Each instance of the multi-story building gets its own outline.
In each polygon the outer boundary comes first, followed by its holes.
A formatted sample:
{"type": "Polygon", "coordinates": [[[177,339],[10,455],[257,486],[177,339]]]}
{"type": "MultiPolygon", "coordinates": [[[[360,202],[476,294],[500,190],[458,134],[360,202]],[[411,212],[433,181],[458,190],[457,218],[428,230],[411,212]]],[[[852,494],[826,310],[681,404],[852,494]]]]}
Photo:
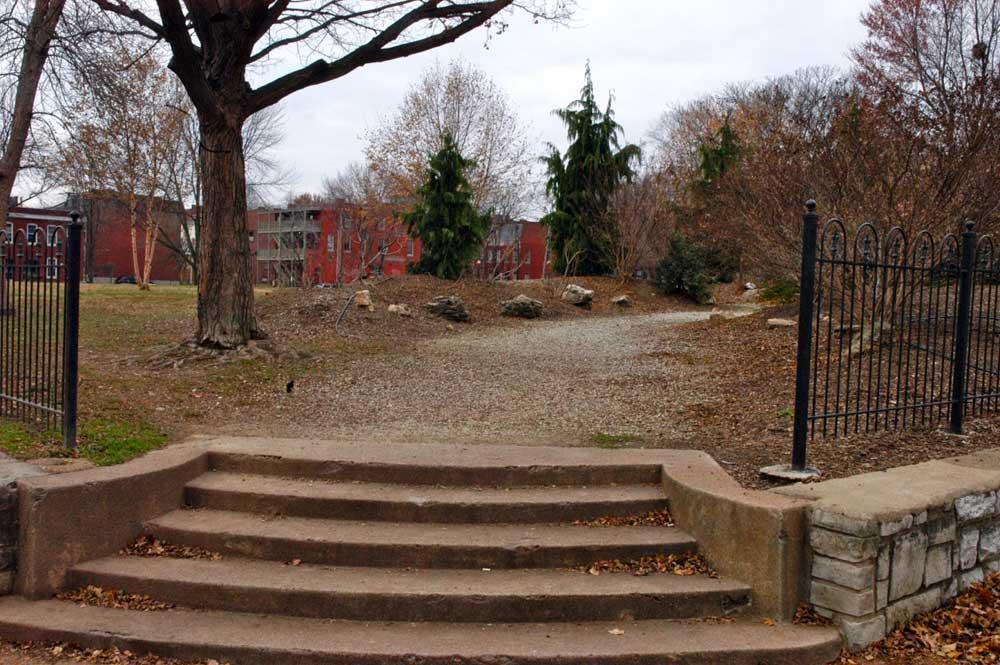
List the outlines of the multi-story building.
{"type": "Polygon", "coordinates": [[[545,276],[548,261],[547,250],[547,228],[540,223],[521,220],[519,221],[502,221],[494,224],[487,239],[482,256],[476,263],[476,271],[479,276],[501,279],[521,280],[526,279],[538,279],[545,276]]]}
{"type": "Polygon", "coordinates": [[[420,258],[420,241],[408,236],[401,221],[392,218],[374,219],[361,208],[342,201],[326,206],[251,210],[248,215],[248,226],[257,282],[281,286],[349,283],[371,275],[401,275],[405,273],[407,264],[420,258]]]}
{"type": "MultiPolygon", "coordinates": [[[[322,207],[269,208],[249,211],[248,222],[257,282],[281,286],[349,283],[371,275],[400,275],[405,273],[407,264],[419,260],[421,248],[419,239],[410,237],[401,221],[392,217],[376,218],[358,206],[337,201],[322,207]]],[[[495,224],[489,236],[482,255],[471,267],[477,276],[503,279],[538,279],[545,275],[547,232],[541,224],[525,221],[508,221],[495,224]]]]}
{"type": "MultiPolygon", "coordinates": [[[[83,224],[82,255],[83,277],[89,281],[112,281],[117,278],[134,276],[130,216],[128,206],[123,200],[105,193],[81,196],[70,196],[63,205],[50,208],[36,208],[17,205],[17,200],[12,202],[4,228],[6,240],[10,243],[16,234],[25,234],[27,247],[57,246],[66,235],[57,231],[70,223],[70,210],[81,211],[83,224]]],[[[184,262],[175,252],[158,242],[153,257],[150,280],[162,282],[175,282],[180,280],[184,262]]],[[[180,246],[180,228],[183,212],[177,203],[167,203],[160,214],[160,239],[172,239],[175,246],[180,246]]],[[[140,231],[139,242],[143,239],[140,231]]],[[[140,244],[140,261],[142,253],[140,244]]]]}

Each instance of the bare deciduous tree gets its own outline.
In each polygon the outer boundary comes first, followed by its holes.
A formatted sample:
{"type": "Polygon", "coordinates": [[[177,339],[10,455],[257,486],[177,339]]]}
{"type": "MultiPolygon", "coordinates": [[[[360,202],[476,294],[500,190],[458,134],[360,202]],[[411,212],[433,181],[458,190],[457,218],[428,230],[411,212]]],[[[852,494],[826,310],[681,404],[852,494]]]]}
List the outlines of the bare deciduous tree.
{"type": "Polygon", "coordinates": [[[472,2],[457,0],[345,0],[330,2],[323,0],[219,0],[215,2],[183,2],[179,0],[156,0],[155,9],[142,0],[93,0],[123,31],[138,32],[166,43],[171,51],[170,67],[180,78],[198,114],[205,215],[199,242],[198,339],[201,344],[216,347],[237,347],[260,333],[254,313],[252,271],[246,221],[246,169],[242,127],[250,116],[305,88],[338,79],[366,65],[401,58],[443,46],[480,27],[492,25],[502,29],[502,12],[521,10],[543,19],[565,17],[571,0],[491,0],[472,2]],[[255,87],[248,79],[248,69],[270,63],[282,68],[276,76],[255,87]],[[288,64],[297,54],[308,54],[313,60],[289,71],[288,64]]]}
{"type": "Polygon", "coordinates": [[[63,12],[65,0],[35,0],[28,22],[21,28],[19,12],[23,5],[19,2],[9,2],[0,16],[0,30],[3,34],[5,48],[10,50],[0,55],[0,62],[13,63],[19,53],[19,62],[16,69],[12,66],[0,80],[0,136],[4,140],[0,157],[0,221],[7,218],[10,197],[27,148],[33,121],[35,103],[52,41],[63,12]],[[16,71],[16,80],[9,76],[16,71]]]}
{"type": "MultiPolygon", "coordinates": [[[[189,104],[184,104],[184,122],[176,148],[168,157],[168,191],[172,198],[185,204],[185,219],[178,242],[171,234],[161,233],[160,242],[188,266],[194,282],[198,283],[200,231],[204,215],[203,186],[200,157],[200,140],[197,116],[189,104]]],[[[284,137],[284,117],[281,105],[262,110],[249,118],[244,126],[244,150],[246,158],[248,204],[253,207],[266,206],[277,190],[290,182],[292,178],[291,170],[284,167],[273,157],[273,151],[284,137]]]]}
{"type": "Polygon", "coordinates": [[[668,180],[657,172],[649,172],[641,175],[631,182],[622,184],[614,193],[609,202],[605,227],[608,231],[607,244],[610,249],[616,276],[623,282],[631,278],[637,268],[654,266],[667,253],[674,230],[674,219],[671,209],[673,197],[668,180]]]}
{"type": "Polygon", "coordinates": [[[68,121],[66,134],[50,167],[61,182],[78,192],[123,199],[128,210],[134,276],[139,289],[147,290],[164,214],[176,214],[180,202],[169,204],[171,166],[184,132],[184,93],[176,79],[149,53],[126,41],[90,63],[85,74],[87,81],[68,121]],[[124,69],[118,63],[129,63],[124,69]]]}
{"type": "Polygon", "coordinates": [[[462,156],[476,163],[467,175],[475,195],[475,204],[481,211],[491,210],[500,217],[514,218],[525,213],[537,192],[533,191],[534,169],[538,162],[536,149],[508,96],[484,71],[462,60],[455,60],[446,67],[439,63],[434,64],[407,93],[397,111],[368,131],[366,153],[368,161],[386,182],[387,194],[397,201],[411,201],[424,180],[428,156],[438,151],[444,136],[449,133],[454,139],[462,156]]]}

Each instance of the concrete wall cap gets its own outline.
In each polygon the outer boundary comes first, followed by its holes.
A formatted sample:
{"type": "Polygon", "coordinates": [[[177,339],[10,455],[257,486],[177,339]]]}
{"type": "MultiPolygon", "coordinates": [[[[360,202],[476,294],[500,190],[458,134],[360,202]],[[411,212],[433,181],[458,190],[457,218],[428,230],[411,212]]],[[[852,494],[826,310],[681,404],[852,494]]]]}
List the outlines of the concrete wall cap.
{"type": "MultiPolygon", "coordinates": [[[[980,465],[987,459],[993,459],[993,451],[970,456],[973,460],[958,458],[946,461],[935,461],[878,472],[808,484],[800,484],[771,491],[777,494],[812,501],[813,511],[839,515],[859,523],[901,522],[910,516],[935,508],[952,508],[956,499],[970,494],[991,492],[1000,487],[1000,462],[993,466],[982,467],[972,463],[977,460],[980,465]]],[[[995,452],[1000,461],[1000,451],[995,452]]]]}

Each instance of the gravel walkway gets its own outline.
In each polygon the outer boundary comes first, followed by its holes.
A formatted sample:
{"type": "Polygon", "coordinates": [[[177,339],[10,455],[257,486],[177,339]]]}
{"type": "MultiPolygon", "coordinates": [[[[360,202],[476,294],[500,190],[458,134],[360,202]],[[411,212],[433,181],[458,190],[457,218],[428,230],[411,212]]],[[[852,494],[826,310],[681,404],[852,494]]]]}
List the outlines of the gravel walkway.
{"type": "MultiPolygon", "coordinates": [[[[378,355],[352,362],[327,381],[297,386],[279,415],[227,428],[229,432],[323,437],[426,441],[481,441],[535,444],[590,445],[597,433],[642,435],[685,430],[683,423],[665,422],[665,400],[682,401],[686,396],[671,392],[671,377],[693,370],[690,364],[661,351],[663,335],[671,326],[707,319],[711,313],[706,310],[526,323],[520,326],[472,332],[421,342],[413,352],[378,355]]],[[[745,308],[729,312],[733,315],[753,311],[745,308]]],[[[672,349],[682,356],[685,349],[672,349]]]]}

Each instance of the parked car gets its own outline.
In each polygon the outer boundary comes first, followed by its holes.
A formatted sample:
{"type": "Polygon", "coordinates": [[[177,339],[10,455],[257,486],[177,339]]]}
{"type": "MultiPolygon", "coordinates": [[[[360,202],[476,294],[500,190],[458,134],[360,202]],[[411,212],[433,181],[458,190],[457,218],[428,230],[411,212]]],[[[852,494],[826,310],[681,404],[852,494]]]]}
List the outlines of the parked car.
{"type": "Polygon", "coordinates": [[[134,276],[129,275],[127,276],[121,276],[117,277],[114,281],[115,284],[136,284],[137,282],[134,276]]]}

